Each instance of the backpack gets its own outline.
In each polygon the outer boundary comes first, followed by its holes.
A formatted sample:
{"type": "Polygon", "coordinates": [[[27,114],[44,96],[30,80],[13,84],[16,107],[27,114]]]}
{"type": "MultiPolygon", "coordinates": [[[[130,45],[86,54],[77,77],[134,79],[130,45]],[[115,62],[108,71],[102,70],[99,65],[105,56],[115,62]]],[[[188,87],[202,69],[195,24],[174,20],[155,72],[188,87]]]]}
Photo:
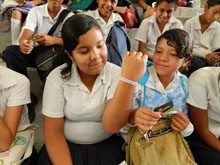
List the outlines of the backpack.
{"type": "Polygon", "coordinates": [[[111,29],[109,33],[106,41],[108,52],[108,61],[115,64],[119,66],[121,66],[123,57],[125,52],[128,51],[130,51],[130,41],[128,37],[128,35],[126,31],[124,23],[120,22],[121,21],[116,21],[111,29]]]}

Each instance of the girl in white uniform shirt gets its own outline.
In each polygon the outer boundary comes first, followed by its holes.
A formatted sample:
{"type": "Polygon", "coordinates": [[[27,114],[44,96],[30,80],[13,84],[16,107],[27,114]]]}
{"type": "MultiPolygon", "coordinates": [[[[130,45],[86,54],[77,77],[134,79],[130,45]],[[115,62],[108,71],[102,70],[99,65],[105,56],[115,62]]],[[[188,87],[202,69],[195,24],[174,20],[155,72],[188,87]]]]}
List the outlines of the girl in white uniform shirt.
{"type": "Polygon", "coordinates": [[[84,165],[88,164],[95,165],[119,165],[124,159],[124,154],[122,150],[123,139],[119,136],[110,134],[105,131],[102,122],[102,117],[104,110],[107,106],[109,101],[113,96],[120,77],[120,68],[113,64],[107,62],[107,50],[103,36],[99,26],[95,19],[86,15],[76,15],[68,19],[65,23],[62,30],[62,36],[64,43],[64,50],[61,56],[65,58],[65,64],[54,69],[49,75],[46,81],[43,97],[43,103],[42,112],[44,116],[44,130],[45,144],[40,153],[38,164],[69,164],[84,165]]]}
{"type": "MultiPolygon", "coordinates": [[[[30,103],[30,84],[28,79],[24,76],[20,74],[2,66],[0,66],[0,154],[8,150],[14,139],[17,131],[18,125],[22,125],[29,124],[30,122],[28,118],[28,113],[25,105],[29,103],[30,103]]],[[[29,164],[35,164],[32,162],[30,162],[35,160],[36,151],[34,150],[33,149],[32,156],[25,160],[22,164],[22,165],[29,164]]]]}

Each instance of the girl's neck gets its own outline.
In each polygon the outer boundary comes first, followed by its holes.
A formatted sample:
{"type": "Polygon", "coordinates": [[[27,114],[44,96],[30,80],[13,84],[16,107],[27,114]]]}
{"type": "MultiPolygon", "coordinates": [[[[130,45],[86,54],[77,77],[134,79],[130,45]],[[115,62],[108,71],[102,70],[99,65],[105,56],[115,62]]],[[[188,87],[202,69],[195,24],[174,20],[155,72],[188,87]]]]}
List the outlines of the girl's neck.
{"type": "Polygon", "coordinates": [[[158,74],[158,77],[160,81],[164,88],[165,90],[167,87],[172,81],[174,77],[174,73],[173,75],[167,76],[159,76],[158,74]]]}
{"type": "Polygon", "coordinates": [[[201,26],[201,30],[202,34],[209,26],[211,24],[207,22],[205,18],[205,17],[204,13],[203,15],[199,16],[199,21],[201,26]]]}
{"type": "Polygon", "coordinates": [[[79,72],[79,74],[80,78],[83,83],[88,89],[90,92],[92,91],[94,84],[98,75],[87,75],[79,72]]]}

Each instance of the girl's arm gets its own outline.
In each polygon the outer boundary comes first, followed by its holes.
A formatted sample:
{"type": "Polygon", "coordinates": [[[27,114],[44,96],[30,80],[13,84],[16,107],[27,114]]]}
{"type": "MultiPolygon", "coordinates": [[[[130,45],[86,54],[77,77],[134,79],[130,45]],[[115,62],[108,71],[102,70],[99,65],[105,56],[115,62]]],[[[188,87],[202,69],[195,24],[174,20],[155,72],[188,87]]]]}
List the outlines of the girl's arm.
{"type": "Polygon", "coordinates": [[[69,148],[65,139],[64,134],[64,118],[52,118],[45,116],[44,117],[44,134],[45,142],[48,154],[50,158],[50,159],[54,165],[59,164],[68,165],[73,165],[70,153],[69,148]]]}
{"type": "Polygon", "coordinates": [[[205,110],[195,107],[191,105],[189,105],[189,115],[191,120],[194,125],[196,133],[197,133],[201,140],[207,144],[209,146],[219,152],[220,152],[220,142],[218,138],[213,134],[209,131],[208,124],[208,114],[207,110],[205,110]]]}
{"type": "MultiPolygon", "coordinates": [[[[135,86],[123,81],[119,81],[119,83],[115,93],[112,99],[108,101],[105,107],[105,109],[103,117],[103,124],[106,131],[112,134],[118,132],[120,128],[122,128],[127,122],[129,118],[130,114],[130,110],[132,102],[133,94],[135,90],[135,86]]],[[[144,74],[146,69],[147,55],[143,55],[139,52],[140,53],[132,52],[133,53],[126,52],[124,56],[122,67],[121,74],[122,77],[132,81],[137,82],[144,74]]]]}
{"type": "Polygon", "coordinates": [[[6,111],[5,112],[3,117],[0,117],[0,152],[2,152],[8,150],[10,146],[13,141],[16,134],[17,128],[21,117],[23,106],[22,104],[21,106],[7,107],[6,111]]]}

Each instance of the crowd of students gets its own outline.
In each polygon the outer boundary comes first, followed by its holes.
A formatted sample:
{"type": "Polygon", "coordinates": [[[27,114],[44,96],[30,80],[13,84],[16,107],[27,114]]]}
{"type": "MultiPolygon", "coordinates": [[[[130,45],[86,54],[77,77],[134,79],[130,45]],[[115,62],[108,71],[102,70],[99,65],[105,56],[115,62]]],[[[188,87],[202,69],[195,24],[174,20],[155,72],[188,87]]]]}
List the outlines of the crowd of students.
{"type": "MultiPolygon", "coordinates": [[[[111,29],[116,21],[124,22],[120,15],[114,11],[122,11],[122,8],[117,8],[118,0],[97,0],[98,9],[90,10],[79,14],[69,13],[56,31],[57,33],[53,36],[48,35],[48,31],[56,22],[60,14],[64,10],[62,6],[63,0],[48,0],[46,4],[34,7],[27,16],[18,45],[11,45],[5,49],[3,58],[8,68],[0,67],[0,153],[7,151],[15,138],[18,126],[29,124],[27,104],[31,102],[30,93],[30,85],[27,77],[27,66],[36,67],[35,60],[39,52],[39,46],[47,46],[58,45],[62,48],[57,57],[64,63],[60,65],[55,63],[49,72],[43,72],[37,68],[44,85],[42,112],[44,116],[44,134],[45,144],[37,155],[33,152],[29,161],[24,161],[23,164],[64,164],[119,165],[125,158],[125,154],[122,148],[124,140],[119,134],[122,128],[127,131],[132,127],[136,126],[144,132],[151,130],[158,122],[162,116],[160,112],[153,112],[154,109],[173,100],[174,108],[178,113],[172,115],[171,124],[172,130],[178,132],[187,140],[196,162],[200,165],[206,164],[217,165],[220,160],[220,108],[220,68],[216,66],[220,59],[220,25],[217,21],[220,16],[220,0],[207,0],[203,13],[188,20],[184,25],[177,19],[173,15],[177,7],[178,0],[157,0],[155,6],[151,7],[143,1],[138,1],[145,13],[135,38],[139,43],[137,52],[125,52],[121,68],[107,61],[108,50],[105,42],[111,29]],[[186,75],[179,72],[179,68],[186,68],[186,75]],[[144,78],[147,72],[149,77],[144,78]],[[149,62],[154,65],[148,66],[149,62]]],[[[129,9],[133,10],[133,6],[128,4],[129,9]]],[[[91,9],[89,3],[85,9],[91,9]]],[[[80,2],[73,1],[73,5],[80,2]]]]}

